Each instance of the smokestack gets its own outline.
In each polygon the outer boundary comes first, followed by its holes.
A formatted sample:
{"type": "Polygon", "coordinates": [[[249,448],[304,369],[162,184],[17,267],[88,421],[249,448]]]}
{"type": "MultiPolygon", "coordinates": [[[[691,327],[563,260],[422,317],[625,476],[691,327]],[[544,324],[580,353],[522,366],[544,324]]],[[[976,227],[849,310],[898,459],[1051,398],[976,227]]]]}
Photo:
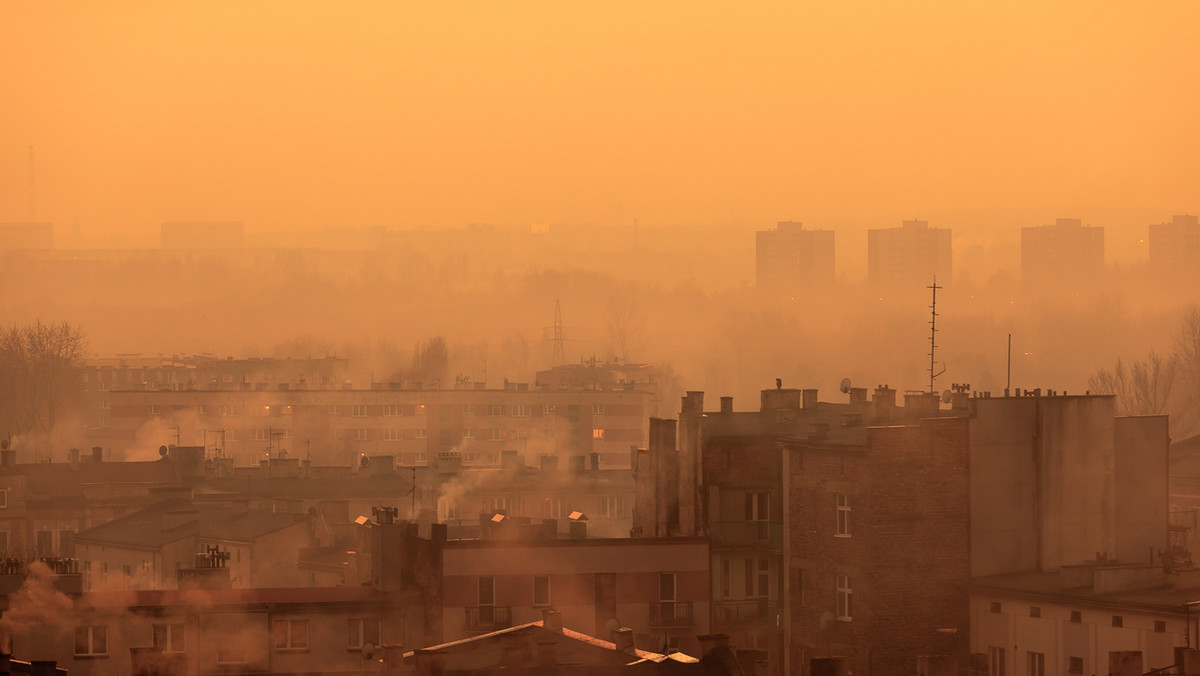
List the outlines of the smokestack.
{"type": "Polygon", "coordinates": [[[549,631],[558,632],[562,632],[562,612],[552,609],[543,609],[542,613],[543,617],[543,628],[549,631]]]}
{"type": "Polygon", "coordinates": [[[818,402],[818,389],[802,389],[802,408],[805,409],[815,408],[818,402]]]}

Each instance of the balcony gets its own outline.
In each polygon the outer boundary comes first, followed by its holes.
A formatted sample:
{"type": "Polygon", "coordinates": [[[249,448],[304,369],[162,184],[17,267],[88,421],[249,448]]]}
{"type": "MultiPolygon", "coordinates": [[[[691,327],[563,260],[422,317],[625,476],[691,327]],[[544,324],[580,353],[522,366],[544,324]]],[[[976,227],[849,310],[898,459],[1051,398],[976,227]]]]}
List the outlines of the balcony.
{"type": "Polygon", "coordinates": [[[774,627],[779,616],[779,605],[767,598],[719,601],[714,602],[714,621],[719,625],[769,624],[774,627]]]}
{"type": "Polygon", "coordinates": [[[486,633],[510,627],[512,623],[511,616],[511,608],[507,606],[471,606],[466,608],[466,631],[474,633],[486,633]]]}
{"type": "Polygon", "coordinates": [[[693,605],[691,601],[678,602],[674,601],[661,601],[649,603],[649,625],[654,628],[689,627],[694,624],[693,615],[693,605]]]}
{"type": "Polygon", "coordinates": [[[710,530],[711,539],[713,547],[731,548],[764,548],[774,551],[782,551],[783,524],[766,521],[725,521],[710,523],[710,530]]]}

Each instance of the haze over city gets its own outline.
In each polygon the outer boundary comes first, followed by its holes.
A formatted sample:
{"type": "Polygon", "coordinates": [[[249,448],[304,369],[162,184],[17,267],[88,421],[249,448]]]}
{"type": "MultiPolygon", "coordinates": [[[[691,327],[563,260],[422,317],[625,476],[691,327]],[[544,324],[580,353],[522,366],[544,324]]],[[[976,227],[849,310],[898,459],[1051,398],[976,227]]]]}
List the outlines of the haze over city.
{"type": "Polygon", "coordinates": [[[495,670],[586,675],[644,670],[741,676],[1200,674],[1200,567],[1200,323],[1200,3],[605,3],[29,2],[12,0],[0,11],[0,353],[0,670],[50,676],[366,673],[442,676],[495,670]]]}

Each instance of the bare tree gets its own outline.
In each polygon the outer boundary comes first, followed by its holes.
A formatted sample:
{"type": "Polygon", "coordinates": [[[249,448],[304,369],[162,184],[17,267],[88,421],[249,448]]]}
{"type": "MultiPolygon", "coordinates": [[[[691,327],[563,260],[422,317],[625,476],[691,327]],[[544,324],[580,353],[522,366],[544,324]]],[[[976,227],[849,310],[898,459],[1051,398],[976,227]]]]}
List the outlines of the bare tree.
{"type": "Polygon", "coordinates": [[[1174,404],[1173,416],[1178,418],[1178,430],[1185,432],[1193,432],[1200,424],[1200,306],[1193,305],[1185,314],[1182,319],[1174,341],[1173,357],[1178,366],[1180,384],[1174,404]]]}
{"type": "Polygon", "coordinates": [[[86,340],[81,328],[68,323],[44,324],[39,321],[30,325],[11,327],[0,332],[0,394],[3,398],[6,421],[10,433],[48,434],[66,410],[80,403],[82,399],[82,369],[86,340]]]}
{"type": "Polygon", "coordinates": [[[627,362],[631,352],[639,346],[645,326],[646,318],[634,290],[631,288],[611,296],[605,310],[605,315],[615,355],[623,362],[627,362]]]}
{"type": "Polygon", "coordinates": [[[1089,379],[1089,386],[1095,392],[1116,395],[1118,411],[1121,415],[1154,415],[1167,413],[1171,402],[1171,394],[1177,374],[1177,362],[1174,357],[1164,358],[1155,352],[1151,352],[1144,359],[1132,362],[1128,368],[1119,358],[1112,372],[1102,368],[1089,379]]]}
{"type": "Polygon", "coordinates": [[[418,344],[414,349],[412,373],[426,383],[431,384],[439,384],[446,376],[449,366],[449,352],[445,338],[441,336],[435,336],[422,344],[418,344]]]}

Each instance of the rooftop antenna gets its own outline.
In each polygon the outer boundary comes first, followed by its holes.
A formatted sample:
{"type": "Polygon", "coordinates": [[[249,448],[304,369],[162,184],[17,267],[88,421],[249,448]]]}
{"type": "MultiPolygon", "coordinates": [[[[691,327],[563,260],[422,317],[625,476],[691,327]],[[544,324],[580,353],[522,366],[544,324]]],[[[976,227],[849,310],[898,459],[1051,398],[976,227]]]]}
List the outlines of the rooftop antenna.
{"type": "Polygon", "coordinates": [[[936,362],[935,358],[936,346],[936,318],[938,314],[936,311],[936,298],[937,290],[944,287],[937,285],[935,274],[932,286],[926,287],[931,290],[932,294],[930,327],[931,325],[930,346],[930,365],[928,370],[930,375],[929,388],[929,393],[936,396],[935,382],[936,378],[945,372],[944,364],[941,371],[936,371],[936,362]]]}
{"type": "Polygon", "coordinates": [[[553,362],[552,366],[560,365],[565,363],[565,352],[562,317],[560,301],[556,299],[553,333],[553,349],[552,356],[553,362]]]}
{"type": "Polygon", "coordinates": [[[28,146],[28,180],[29,202],[29,220],[31,223],[36,222],[35,180],[34,159],[34,146],[28,146]]]}

